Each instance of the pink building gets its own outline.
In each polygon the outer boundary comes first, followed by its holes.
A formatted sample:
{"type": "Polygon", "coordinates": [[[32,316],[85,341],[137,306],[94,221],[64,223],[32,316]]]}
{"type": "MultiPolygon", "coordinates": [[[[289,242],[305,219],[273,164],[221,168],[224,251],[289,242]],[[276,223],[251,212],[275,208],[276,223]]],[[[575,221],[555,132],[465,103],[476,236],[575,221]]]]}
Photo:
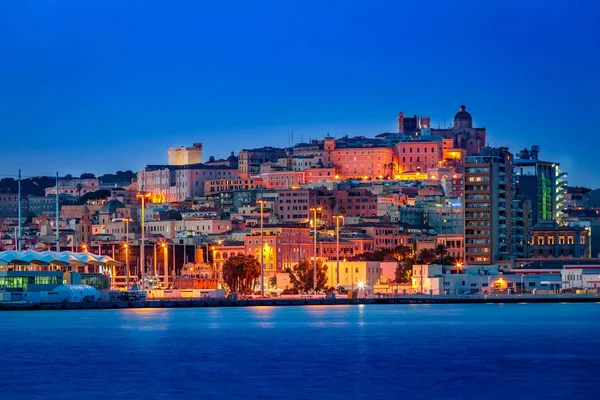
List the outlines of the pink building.
{"type": "Polygon", "coordinates": [[[313,183],[325,181],[332,181],[336,180],[336,173],[335,168],[331,167],[332,168],[314,168],[308,169],[304,171],[305,175],[305,183],[313,183]]]}
{"type": "Polygon", "coordinates": [[[288,189],[299,186],[305,183],[305,171],[281,171],[279,172],[270,172],[262,174],[259,176],[262,181],[264,186],[268,189],[288,189]]]}
{"type": "Polygon", "coordinates": [[[440,141],[426,141],[416,140],[412,141],[400,142],[394,146],[394,152],[397,160],[398,168],[398,173],[410,171],[418,171],[425,172],[429,169],[438,167],[440,162],[442,159],[442,150],[440,141]]]}
{"type": "Polygon", "coordinates": [[[292,222],[306,222],[312,217],[309,210],[311,206],[311,199],[314,198],[314,191],[306,189],[283,189],[278,191],[278,197],[274,207],[274,212],[281,221],[292,222]]]}
{"type": "Polygon", "coordinates": [[[335,148],[333,157],[336,170],[341,178],[370,179],[380,179],[386,176],[391,176],[390,167],[393,163],[394,159],[394,153],[391,147],[362,147],[360,148],[335,148]]]}

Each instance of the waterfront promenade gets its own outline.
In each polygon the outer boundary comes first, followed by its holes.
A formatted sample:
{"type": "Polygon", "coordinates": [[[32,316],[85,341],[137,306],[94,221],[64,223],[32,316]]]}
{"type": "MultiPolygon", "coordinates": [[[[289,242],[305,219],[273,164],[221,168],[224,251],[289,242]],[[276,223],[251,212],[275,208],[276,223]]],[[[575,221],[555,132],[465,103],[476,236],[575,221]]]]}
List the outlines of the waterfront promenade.
{"type": "Polygon", "coordinates": [[[349,305],[372,304],[488,304],[515,303],[591,303],[600,302],[600,295],[554,294],[534,295],[530,294],[516,295],[497,294],[499,295],[466,295],[454,296],[404,295],[384,297],[365,297],[353,298],[342,297],[333,299],[320,296],[302,296],[298,295],[270,298],[231,300],[214,298],[192,299],[135,300],[127,301],[106,301],[75,303],[42,303],[12,302],[0,303],[0,311],[21,310],[51,310],[100,309],[153,308],[191,308],[214,307],[244,307],[267,306],[279,307],[284,306],[349,305]]]}

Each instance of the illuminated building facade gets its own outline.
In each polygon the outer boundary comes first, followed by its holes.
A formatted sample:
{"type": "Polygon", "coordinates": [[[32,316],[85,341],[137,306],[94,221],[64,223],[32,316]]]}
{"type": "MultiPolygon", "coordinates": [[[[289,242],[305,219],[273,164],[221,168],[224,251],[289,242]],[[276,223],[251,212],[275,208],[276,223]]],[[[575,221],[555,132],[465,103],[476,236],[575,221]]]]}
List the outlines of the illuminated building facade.
{"type": "Polygon", "coordinates": [[[479,156],[469,156],[465,158],[464,167],[464,176],[465,260],[465,264],[476,264],[485,265],[490,264],[497,260],[504,260],[513,256],[513,195],[512,172],[512,155],[507,148],[483,148],[479,156]]]}

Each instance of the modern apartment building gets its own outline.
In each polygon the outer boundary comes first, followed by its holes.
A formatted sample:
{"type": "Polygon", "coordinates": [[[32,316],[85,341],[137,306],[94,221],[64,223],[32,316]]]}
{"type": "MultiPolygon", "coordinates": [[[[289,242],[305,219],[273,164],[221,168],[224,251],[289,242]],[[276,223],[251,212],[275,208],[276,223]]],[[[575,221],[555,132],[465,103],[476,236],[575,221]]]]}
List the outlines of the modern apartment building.
{"type": "Polygon", "coordinates": [[[497,260],[504,260],[513,257],[513,208],[512,155],[505,146],[500,148],[482,148],[480,155],[466,157],[464,163],[464,187],[465,249],[465,263],[472,265],[485,265],[490,264],[497,260]]]}
{"type": "Polygon", "coordinates": [[[530,198],[532,211],[532,224],[535,225],[539,222],[546,221],[560,221],[562,218],[567,187],[566,174],[560,170],[558,163],[538,160],[539,146],[532,146],[532,148],[520,151],[514,161],[514,172],[516,180],[516,193],[530,198]]]}

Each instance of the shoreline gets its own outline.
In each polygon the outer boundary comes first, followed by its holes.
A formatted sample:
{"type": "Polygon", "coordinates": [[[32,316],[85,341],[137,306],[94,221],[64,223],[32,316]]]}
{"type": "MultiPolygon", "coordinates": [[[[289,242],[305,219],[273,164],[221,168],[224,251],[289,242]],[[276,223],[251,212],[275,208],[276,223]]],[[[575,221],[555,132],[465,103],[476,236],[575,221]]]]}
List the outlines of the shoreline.
{"type": "Polygon", "coordinates": [[[383,304],[391,305],[396,304],[406,305],[421,304],[507,304],[530,303],[600,303],[600,295],[545,295],[541,296],[515,295],[489,295],[487,296],[442,296],[438,297],[426,296],[401,296],[393,298],[364,298],[352,299],[342,298],[336,299],[314,298],[292,298],[284,299],[280,298],[266,299],[231,300],[210,298],[202,299],[185,299],[118,301],[101,301],[93,303],[38,303],[12,302],[0,303],[0,311],[24,311],[100,309],[163,308],[255,307],[259,306],[266,307],[317,306],[383,304]]]}

